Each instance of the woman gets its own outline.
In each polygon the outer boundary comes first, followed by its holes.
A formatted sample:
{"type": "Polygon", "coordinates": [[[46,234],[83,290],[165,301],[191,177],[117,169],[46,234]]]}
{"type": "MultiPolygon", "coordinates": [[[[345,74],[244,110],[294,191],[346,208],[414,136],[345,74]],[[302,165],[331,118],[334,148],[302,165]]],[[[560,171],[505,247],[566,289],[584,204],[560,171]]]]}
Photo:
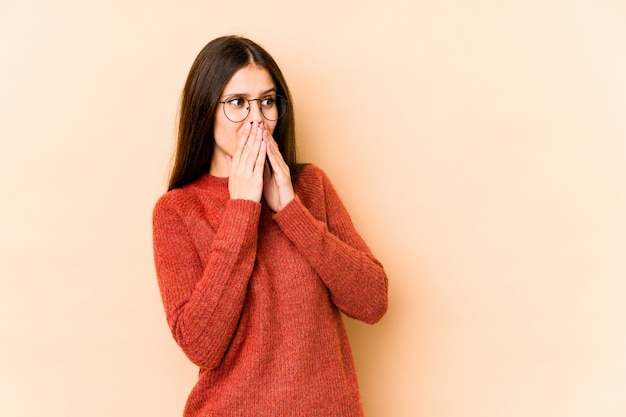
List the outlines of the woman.
{"type": "Polygon", "coordinates": [[[193,63],[183,91],[176,154],[168,190],[155,205],[153,221],[155,264],[166,315],[174,338],[191,361],[199,366],[199,378],[187,401],[184,416],[363,416],[351,349],[340,312],[371,324],[381,319],[387,308],[387,276],[356,230],[327,176],[315,166],[296,163],[294,119],[291,95],[276,63],[264,49],[248,39],[231,36],[215,39],[205,46],[193,63]]]}

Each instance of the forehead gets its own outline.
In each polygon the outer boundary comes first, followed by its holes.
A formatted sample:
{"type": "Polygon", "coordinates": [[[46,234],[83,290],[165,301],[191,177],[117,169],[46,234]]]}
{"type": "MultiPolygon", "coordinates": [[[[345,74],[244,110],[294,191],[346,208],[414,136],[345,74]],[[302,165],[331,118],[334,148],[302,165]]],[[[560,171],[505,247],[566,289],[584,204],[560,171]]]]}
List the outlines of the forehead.
{"type": "Polygon", "coordinates": [[[275,85],[271,76],[268,70],[255,64],[249,64],[235,72],[224,88],[223,95],[239,94],[253,96],[263,93],[275,88],[275,85]]]}

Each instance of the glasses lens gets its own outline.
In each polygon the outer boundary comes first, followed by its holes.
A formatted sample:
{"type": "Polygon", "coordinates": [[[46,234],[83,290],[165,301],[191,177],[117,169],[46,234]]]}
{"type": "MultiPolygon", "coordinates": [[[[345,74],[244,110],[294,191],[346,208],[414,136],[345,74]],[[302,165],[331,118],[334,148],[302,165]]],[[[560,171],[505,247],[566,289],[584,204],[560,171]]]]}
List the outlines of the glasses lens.
{"type": "Polygon", "coordinates": [[[275,100],[271,99],[261,101],[261,110],[264,117],[268,120],[272,121],[276,121],[286,113],[287,105],[287,101],[278,95],[275,100]]]}
{"type": "Polygon", "coordinates": [[[271,100],[264,100],[266,101],[261,101],[261,106],[260,108],[264,118],[270,121],[274,121],[278,119],[278,116],[277,103],[271,100]]]}
{"type": "Polygon", "coordinates": [[[261,111],[266,119],[271,121],[275,121],[279,119],[286,113],[287,109],[287,102],[283,97],[278,96],[274,99],[268,99],[260,101],[261,107],[261,111]]]}
{"type": "Polygon", "coordinates": [[[246,99],[240,98],[236,98],[234,99],[228,100],[223,103],[224,112],[227,118],[233,122],[240,122],[244,120],[247,116],[249,111],[249,105],[246,99]]]}

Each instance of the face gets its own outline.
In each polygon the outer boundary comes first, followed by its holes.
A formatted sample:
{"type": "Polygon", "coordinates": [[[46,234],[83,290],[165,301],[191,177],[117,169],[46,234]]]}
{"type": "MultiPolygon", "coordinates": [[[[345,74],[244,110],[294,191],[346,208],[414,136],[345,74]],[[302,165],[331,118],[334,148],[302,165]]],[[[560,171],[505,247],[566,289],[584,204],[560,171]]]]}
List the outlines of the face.
{"type": "MultiPolygon", "coordinates": [[[[214,134],[215,142],[211,165],[211,173],[220,176],[228,176],[228,170],[226,156],[232,156],[235,151],[239,134],[245,123],[262,122],[272,135],[278,121],[270,121],[264,118],[260,110],[259,101],[252,101],[250,105],[250,110],[248,116],[240,122],[234,122],[228,119],[224,112],[224,105],[220,104],[217,108],[215,116],[214,134]]],[[[252,63],[238,70],[227,83],[220,97],[220,102],[231,98],[240,97],[248,99],[276,98],[276,87],[269,72],[264,68],[252,63]]]]}

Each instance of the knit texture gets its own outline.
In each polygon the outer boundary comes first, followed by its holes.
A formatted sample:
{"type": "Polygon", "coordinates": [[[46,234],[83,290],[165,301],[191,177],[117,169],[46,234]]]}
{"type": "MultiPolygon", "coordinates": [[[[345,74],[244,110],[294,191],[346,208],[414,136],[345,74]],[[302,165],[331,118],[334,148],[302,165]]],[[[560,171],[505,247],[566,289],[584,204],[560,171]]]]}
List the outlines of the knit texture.
{"type": "Polygon", "coordinates": [[[228,179],[205,175],[190,185],[167,192],[155,205],[153,220],[155,265],[166,316],[174,338],[190,360],[200,367],[198,380],[186,402],[184,417],[233,416],[249,417],[270,416],[345,417],[364,416],[351,349],[341,314],[369,323],[380,321],[387,308],[387,276],[355,229],[343,204],[324,172],[314,165],[304,167],[294,186],[297,197],[276,214],[265,203],[229,199],[228,179]]]}

